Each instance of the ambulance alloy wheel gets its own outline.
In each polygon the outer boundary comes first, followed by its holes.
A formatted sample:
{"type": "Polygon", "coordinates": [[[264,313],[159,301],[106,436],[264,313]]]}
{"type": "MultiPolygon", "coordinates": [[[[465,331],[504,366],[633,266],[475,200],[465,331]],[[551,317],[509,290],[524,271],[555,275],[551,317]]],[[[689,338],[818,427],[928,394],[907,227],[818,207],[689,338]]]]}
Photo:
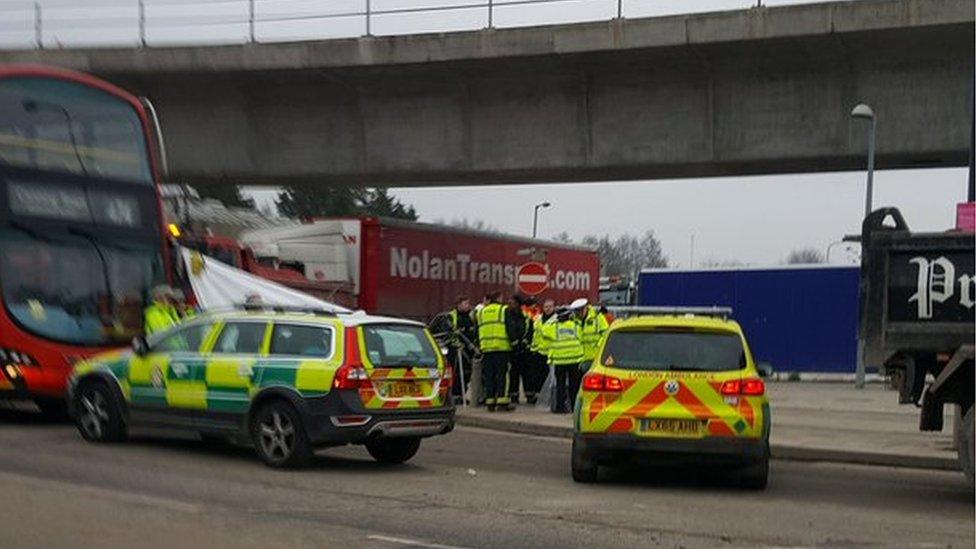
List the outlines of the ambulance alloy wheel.
{"type": "Polygon", "coordinates": [[[251,424],[251,436],[257,452],[266,465],[278,468],[300,468],[309,465],[313,457],[313,450],[297,413],[291,404],[283,400],[272,400],[261,407],[253,417],[251,424]]]}
{"type": "Polygon", "coordinates": [[[96,381],[87,381],[80,385],[75,395],[76,425],[82,437],[89,441],[96,442],[115,442],[123,440],[126,436],[125,426],[122,418],[120,404],[115,394],[104,382],[96,381]]]}
{"type": "Polygon", "coordinates": [[[586,483],[592,483],[597,481],[598,477],[598,465],[591,457],[587,456],[574,439],[572,447],[571,463],[572,477],[575,482],[586,483]]]}
{"type": "Polygon", "coordinates": [[[421,438],[379,438],[366,442],[365,446],[370,455],[378,462],[386,464],[400,464],[405,462],[412,458],[417,452],[420,446],[421,438]]]}

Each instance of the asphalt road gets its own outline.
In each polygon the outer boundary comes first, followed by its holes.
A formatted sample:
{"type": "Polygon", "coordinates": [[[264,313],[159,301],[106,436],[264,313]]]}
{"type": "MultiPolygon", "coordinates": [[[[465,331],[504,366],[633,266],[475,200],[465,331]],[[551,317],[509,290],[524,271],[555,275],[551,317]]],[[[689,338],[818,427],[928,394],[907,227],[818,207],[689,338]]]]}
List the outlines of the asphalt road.
{"type": "Polygon", "coordinates": [[[250,450],[189,439],[138,433],[130,443],[99,446],[83,442],[71,425],[45,423],[32,414],[4,412],[0,416],[0,547],[336,547],[724,547],[799,546],[974,547],[974,496],[958,473],[794,462],[773,462],[770,487],[764,492],[744,492],[731,485],[722,477],[689,470],[619,470],[597,485],[576,485],[568,476],[568,442],[460,428],[450,435],[425,441],[418,456],[404,467],[375,465],[363,449],[354,447],[321,451],[313,469],[300,472],[273,471],[263,466],[250,450]]]}

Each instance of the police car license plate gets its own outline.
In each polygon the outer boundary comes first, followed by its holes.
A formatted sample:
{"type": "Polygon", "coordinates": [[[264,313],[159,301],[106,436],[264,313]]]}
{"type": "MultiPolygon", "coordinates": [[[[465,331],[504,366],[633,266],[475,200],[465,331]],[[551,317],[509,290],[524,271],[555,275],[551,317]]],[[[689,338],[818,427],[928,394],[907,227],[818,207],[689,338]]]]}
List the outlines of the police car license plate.
{"type": "Polygon", "coordinates": [[[423,396],[420,385],[414,382],[393,382],[389,387],[386,396],[390,398],[417,397],[423,396]]]}
{"type": "Polygon", "coordinates": [[[658,432],[679,435],[695,435],[699,434],[701,427],[701,422],[697,420],[677,419],[659,419],[645,418],[640,421],[641,430],[647,432],[658,432]]]}

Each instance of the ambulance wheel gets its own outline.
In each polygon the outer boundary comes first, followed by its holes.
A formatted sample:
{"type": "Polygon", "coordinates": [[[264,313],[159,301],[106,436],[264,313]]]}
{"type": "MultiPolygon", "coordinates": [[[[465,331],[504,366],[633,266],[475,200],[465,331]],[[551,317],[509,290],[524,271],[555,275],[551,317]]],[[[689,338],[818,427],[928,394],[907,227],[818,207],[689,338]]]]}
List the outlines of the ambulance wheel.
{"type": "Polygon", "coordinates": [[[421,442],[420,438],[411,437],[407,438],[380,438],[366,442],[365,446],[370,455],[379,463],[390,464],[401,464],[411,459],[418,452],[421,442]]]}
{"type": "Polygon", "coordinates": [[[273,400],[260,407],[251,422],[251,432],[252,440],[258,454],[267,466],[278,468],[301,468],[309,465],[314,455],[313,450],[298,414],[290,403],[283,400],[273,400]]]}
{"type": "Polygon", "coordinates": [[[766,488],[768,483],[769,465],[769,451],[767,442],[766,451],[759,461],[752,463],[738,471],[738,482],[741,487],[752,490],[762,490],[766,488]]]}
{"type": "Polygon", "coordinates": [[[581,449],[574,439],[571,454],[571,465],[572,477],[575,482],[584,483],[593,483],[597,481],[598,477],[598,464],[581,449]]]}
{"type": "Polygon", "coordinates": [[[113,391],[102,381],[87,381],[80,385],[75,395],[76,425],[83,438],[89,441],[102,443],[111,442],[116,442],[126,439],[126,430],[121,411],[121,404],[113,391]]]}
{"type": "Polygon", "coordinates": [[[42,414],[47,420],[60,422],[69,419],[67,411],[67,401],[63,399],[53,398],[37,398],[33,401],[42,414]]]}

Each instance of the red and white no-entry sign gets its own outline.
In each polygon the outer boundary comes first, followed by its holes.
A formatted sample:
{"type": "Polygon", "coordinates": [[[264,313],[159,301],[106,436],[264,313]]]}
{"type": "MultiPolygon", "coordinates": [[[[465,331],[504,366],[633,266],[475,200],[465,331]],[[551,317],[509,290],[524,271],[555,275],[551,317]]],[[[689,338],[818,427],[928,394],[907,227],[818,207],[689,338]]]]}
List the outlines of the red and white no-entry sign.
{"type": "Polygon", "coordinates": [[[517,272],[516,281],[518,290],[527,295],[536,295],[545,291],[548,286],[548,271],[546,265],[536,262],[529,262],[520,266],[517,272]]]}

